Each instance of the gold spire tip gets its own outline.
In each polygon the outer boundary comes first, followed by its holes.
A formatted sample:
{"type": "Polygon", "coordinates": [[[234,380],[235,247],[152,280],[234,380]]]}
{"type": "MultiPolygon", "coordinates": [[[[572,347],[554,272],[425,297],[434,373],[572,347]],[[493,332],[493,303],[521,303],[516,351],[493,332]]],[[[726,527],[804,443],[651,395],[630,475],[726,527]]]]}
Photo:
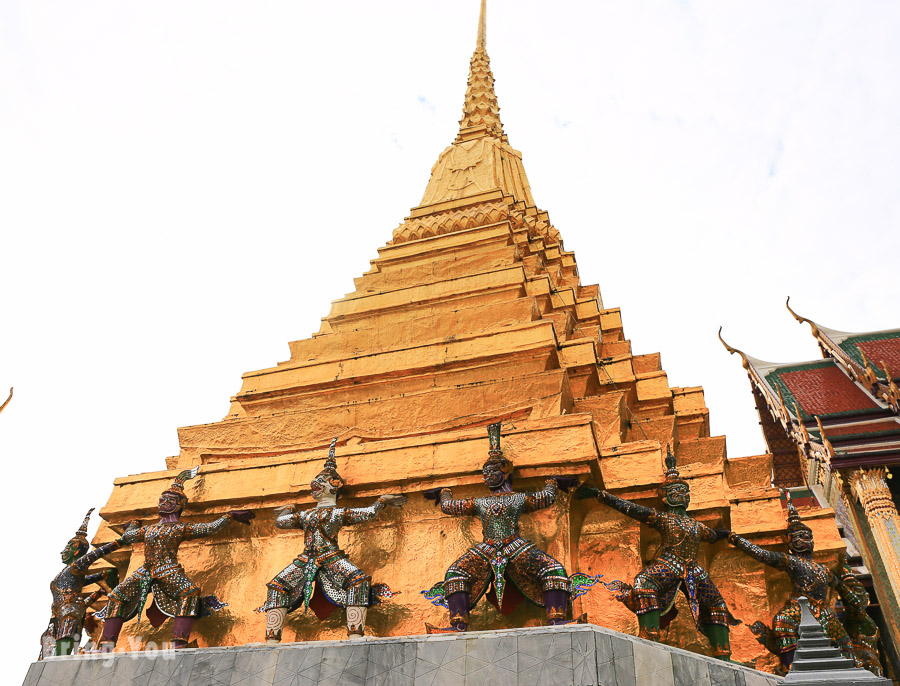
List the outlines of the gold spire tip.
{"type": "Polygon", "coordinates": [[[482,0],[481,5],[476,48],[484,49],[486,46],[486,0],[482,0]]]}
{"type": "Polygon", "coordinates": [[[482,0],[479,23],[477,44],[470,62],[469,76],[460,126],[461,133],[468,129],[474,129],[467,133],[474,137],[486,135],[497,138],[503,138],[503,129],[499,116],[499,107],[494,89],[494,79],[490,69],[490,62],[485,48],[486,42],[486,0],[482,0]]]}

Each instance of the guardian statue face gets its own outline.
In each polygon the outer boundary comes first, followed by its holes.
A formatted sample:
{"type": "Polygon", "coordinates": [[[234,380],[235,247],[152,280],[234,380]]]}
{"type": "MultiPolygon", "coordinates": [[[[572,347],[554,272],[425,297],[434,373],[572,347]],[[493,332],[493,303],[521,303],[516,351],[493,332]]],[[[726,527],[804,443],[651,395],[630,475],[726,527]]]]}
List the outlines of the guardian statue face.
{"type": "Polygon", "coordinates": [[[319,500],[329,497],[337,497],[340,489],[343,484],[342,480],[329,475],[325,473],[321,473],[314,478],[310,484],[311,495],[314,499],[319,500]]]}
{"type": "Polygon", "coordinates": [[[159,514],[164,515],[179,513],[183,508],[182,500],[177,494],[167,491],[162,493],[159,499],[158,508],[159,514]]]}
{"type": "Polygon", "coordinates": [[[61,559],[64,564],[71,564],[78,557],[87,552],[88,546],[85,541],[76,537],[69,540],[66,546],[61,552],[61,559]]]}
{"type": "Polygon", "coordinates": [[[686,509],[690,503],[690,489],[688,485],[683,483],[675,483],[664,487],[663,492],[663,500],[668,507],[675,508],[680,507],[686,509]]]}
{"type": "Polygon", "coordinates": [[[814,541],[812,531],[806,528],[801,528],[789,533],[789,547],[792,552],[796,554],[811,554],[814,550],[814,541]]]}
{"type": "Polygon", "coordinates": [[[483,467],[483,479],[486,486],[491,489],[496,489],[501,487],[508,477],[508,475],[504,470],[502,464],[498,462],[488,462],[483,467]]]}

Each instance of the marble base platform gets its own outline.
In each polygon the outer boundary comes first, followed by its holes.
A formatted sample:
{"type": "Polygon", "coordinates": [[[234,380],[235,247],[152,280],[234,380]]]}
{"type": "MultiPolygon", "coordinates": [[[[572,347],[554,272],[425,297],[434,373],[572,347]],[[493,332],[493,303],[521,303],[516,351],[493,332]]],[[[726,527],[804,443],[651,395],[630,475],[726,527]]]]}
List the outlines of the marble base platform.
{"type": "Polygon", "coordinates": [[[32,665],[22,686],[483,686],[770,686],[783,683],[781,677],[726,663],[592,625],[569,625],[552,628],[548,627],[395,638],[369,638],[357,641],[290,643],[277,646],[252,645],[224,648],[211,648],[52,658],[32,665]]]}

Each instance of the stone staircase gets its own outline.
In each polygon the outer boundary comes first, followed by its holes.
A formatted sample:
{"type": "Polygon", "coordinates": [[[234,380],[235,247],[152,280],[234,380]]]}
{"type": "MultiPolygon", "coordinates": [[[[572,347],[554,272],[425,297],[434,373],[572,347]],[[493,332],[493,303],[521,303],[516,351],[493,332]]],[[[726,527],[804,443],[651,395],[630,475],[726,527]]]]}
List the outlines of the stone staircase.
{"type": "Polygon", "coordinates": [[[799,598],[802,614],[799,629],[799,640],[791,670],[785,678],[783,683],[798,686],[891,686],[892,681],[877,676],[867,670],[856,667],[854,661],[843,657],[839,649],[834,647],[830,639],[826,636],[822,627],[809,610],[806,598],[799,598]]]}

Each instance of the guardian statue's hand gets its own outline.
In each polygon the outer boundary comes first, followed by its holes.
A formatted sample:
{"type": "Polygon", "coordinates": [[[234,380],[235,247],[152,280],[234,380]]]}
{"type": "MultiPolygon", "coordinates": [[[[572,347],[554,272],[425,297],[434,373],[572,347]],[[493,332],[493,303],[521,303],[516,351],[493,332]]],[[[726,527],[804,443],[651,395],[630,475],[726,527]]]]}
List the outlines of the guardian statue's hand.
{"type": "Polygon", "coordinates": [[[577,477],[569,476],[555,476],[551,478],[555,480],[560,490],[567,492],[572,488],[577,487],[579,482],[577,477]]]}
{"type": "Polygon", "coordinates": [[[119,583],[119,577],[118,570],[115,568],[107,570],[104,580],[108,587],[112,589],[116,587],[119,583]]]}
{"type": "Polygon", "coordinates": [[[585,483],[579,486],[574,493],[576,499],[582,500],[585,499],[591,499],[599,497],[601,491],[595,487],[585,483]]]}
{"type": "Polygon", "coordinates": [[[255,513],[249,510],[232,510],[226,514],[234,520],[247,525],[255,518],[255,513]]]}
{"type": "Polygon", "coordinates": [[[443,489],[441,487],[437,488],[429,489],[423,492],[423,497],[427,500],[433,500],[435,506],[440,505],[440,494],[443,489]]]}

